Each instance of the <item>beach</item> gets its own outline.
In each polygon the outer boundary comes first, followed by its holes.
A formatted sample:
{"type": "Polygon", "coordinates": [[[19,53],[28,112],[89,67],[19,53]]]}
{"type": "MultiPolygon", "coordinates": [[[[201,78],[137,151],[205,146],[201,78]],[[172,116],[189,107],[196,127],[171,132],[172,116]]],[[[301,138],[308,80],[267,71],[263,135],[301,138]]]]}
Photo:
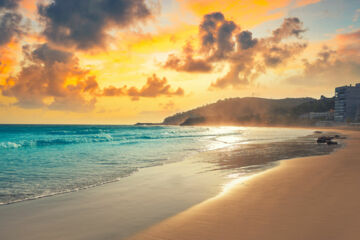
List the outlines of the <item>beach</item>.
{"type": "MultiPolygon", "coordinates": [[[[258,234],[258,227],[272,231],[268,221],[281,223],[286,213],[293,221],[297,221],[297,214],[303,214],[301,205],[307,206],[306,200],[290,204],[289,200],[304,197],[299,190],[304,188],[311,197],[328,191],[320,183],[333,179],[331,173],[340,174],[334,170],[340,162],[330,159],[338,159],[347,154],[350,158],[356,155],[356,133],[341,132],[351,137],[344,143],[342,139],[340,147],[316,144],[315,137],[328,134],[334,134],[333,129],[315,134],[313,129],[267,128],[205,128],[206,131],[215,131],[216,135],[201,135],[191,142],[206,145],[206,151],[194,152],[181,160],[140,168],[132,174],[112,182],[92,187],[7,204],[0,206],[0,239],[11,240],[65,239],[69,240],[126,239],[133,235],[133,239],[235,239],[241,229],[242,234],[253,231],[258,234]],[[319,186],[307,186],[309,182],[318,182],[319,186]],[[316,187],[316,193],[311,192],[316,187]],[[328,160],[333,164],[327,165],[328,160]]],[[[113,141],[85,143],[95,150],[105,148],[106,152],[119,151],[121,146],[125,150],[129,146],[113,141]]],[[[14,149],[3,149],[4,153],[14,154],[31,151],[47,151],[53,147],[41,145],[14,149]]],[[[153,129],[162,132],[164,137],[168,131],[190,131],[192,139],[194,131],[205,130],[201,128],[171,128],[153,129]]],[[[82,153],[85,144],[77,143],[59,146],[65,151],[77,149],[82,153]]],[[[320,213],[316,219],[325,219],[329,213],[320,213]]],[[[149,148],[160,141],[156,139],[149,142],[149,148]]],[[[56,134],[56,143],[64,137],[56,134]]],[[[187,149],[189,139],[186,141],[182,146],[187,149]]],[[[357,166],[353,162],[343,167],[357,166]]],[[[66,138],[74,136],[66,131],[66,138]]],[[[95,173],[99,165],[92,165],[95,173]]],[[[153,155],[145,155],[146,151],[142,148],[143,157],[153,155]]],[[[356,188],[349,184],[349,191],[356,188]]],[[[110,132],[111,137],[119,133],[110,132]]],[[[154,131],[146,128],[140,131],[154,131]]],[[[114,164],[117,158],[110,158],[114,164]]],[[[121,163],[112,167],[121,167],[121,163]]],[[[162,154],[167,154],[163,147],[162,154]]],[[[144,139],[143,145],[149,141],[144,139]]],[[[335,195],[331,199],[338,200],[335,195]]]]}
{"type": "Polygon", "coordinates": [[[358,212],[360,208],[360,194],[357,190],[360,183],[360,132],[353,131],[340,131],[347,136],[346,146],[329,155],[300,158],[284,161],[278,166],[237,184],[224,194],[208,200],[154,226],[131,238],[131,240],[150,240],[161,239],[165,240],[226,239],[230,240],[235,239],[249,240],[262,239],[276,240],[287,239],[297,240],[310,239],[325,240],[338,239],[347,240],[360,239],[360,216],[358,212]]]}
{"type": "Polygon", "coordinates": [[[360,100],[360,0],[117,0],[0,0],[0,240],[360,240],[360,100]]]}

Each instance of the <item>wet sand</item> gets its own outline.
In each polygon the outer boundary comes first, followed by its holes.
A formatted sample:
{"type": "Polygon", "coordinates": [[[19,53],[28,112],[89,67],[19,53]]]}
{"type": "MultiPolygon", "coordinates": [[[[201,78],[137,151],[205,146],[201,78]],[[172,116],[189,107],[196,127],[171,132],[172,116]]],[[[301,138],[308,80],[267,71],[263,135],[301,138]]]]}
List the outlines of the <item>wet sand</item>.
{"type": "Polygon", "coordinates": [[[217,172],[212,171],[202,174],[198,174],[209,165],[205,163],[195,163],[191,160],[182,161],[144,169],[126,178],[125,180],[79,191],[12,204],[0,206],[0,240],[96,240],[123,239],[191,207],[215,195],[220,189],[225,179],[217,172]]]}
{"type": "Polygon", "coordinates": [[[302,240],[306,239],[327,240],[351,240],[360,239],[360,193],[359,189],[360,183],[360,132],[342,131],[347,135],[346,146],[329,155],[300,158],[284,161],[277,167],[268,170],[234,186],[224,194],[206,201],[160,223],[132,237],[131,240],[224,240],[228,239],[255,240],[265,239],[270,240],[302,240]]]}

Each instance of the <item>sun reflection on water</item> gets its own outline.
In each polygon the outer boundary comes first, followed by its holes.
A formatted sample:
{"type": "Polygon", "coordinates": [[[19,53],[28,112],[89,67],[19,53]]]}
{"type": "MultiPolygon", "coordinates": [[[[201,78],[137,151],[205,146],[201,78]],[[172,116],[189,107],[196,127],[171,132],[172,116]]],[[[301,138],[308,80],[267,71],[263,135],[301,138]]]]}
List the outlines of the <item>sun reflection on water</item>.
{"type": "Polygon", "coordinates": [[[207,149],[209,150],[213,150],[228,147],[230,147],[236,144],[240,144],[244,142],[245,138],[241,135],[246,131],[247,127],[234,127],[228,126],[226,127],[212,127],[209,129],[211,135],[217,135],[217,137],[214,137],[212,142],[208,145],[207,149]]]}

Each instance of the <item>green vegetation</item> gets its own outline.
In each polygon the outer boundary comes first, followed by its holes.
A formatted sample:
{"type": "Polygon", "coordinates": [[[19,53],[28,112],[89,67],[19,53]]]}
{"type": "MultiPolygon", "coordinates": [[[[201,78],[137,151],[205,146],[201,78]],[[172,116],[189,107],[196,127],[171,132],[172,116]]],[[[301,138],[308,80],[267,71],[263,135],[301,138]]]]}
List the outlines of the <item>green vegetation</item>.
{"type": "Polygon", "coordinates": [[[166,125],[190,125],[213,124],[232,124],[255,125],[308,125],[315,122],[312,120],[301,118],[302,115],[311,112],[327,112],[334,108],[334,99],[322,97],[318,100],[311,98],[297,98],[275,99],[253,98],[233,98],[221,100],[215,103],[206,105],[186,112],[182,112],[166,118],[162,123],[166,125]]]}

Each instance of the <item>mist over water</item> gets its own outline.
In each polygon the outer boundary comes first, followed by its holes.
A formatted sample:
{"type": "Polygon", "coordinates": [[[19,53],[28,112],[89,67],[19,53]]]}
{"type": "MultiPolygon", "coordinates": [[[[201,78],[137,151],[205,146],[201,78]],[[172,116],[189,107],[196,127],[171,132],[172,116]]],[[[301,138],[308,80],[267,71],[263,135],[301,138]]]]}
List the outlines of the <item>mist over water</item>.
{"type": "MultiPolygon", "coordinates": [[[[74,191],[115,181],[126,181],[126,177],[144,168],[180,161],[199,152],[217,152],[221,155],[225,150],[248,144],[265,144],[284,141],[311,134],[312,130],[294,129],[247,128],[237,127],[188,127],[166,126],[111,126],[89,125],[0,125],[0,203],[4,204],[67,192],[74,191]]],[[[216,155],[211,154],[212,162],[216,155]]],[[[247,160],[249,166],[253,164],[247,160]]],[[[234,152],[239,155],[239,151],[234,152]]]]}

